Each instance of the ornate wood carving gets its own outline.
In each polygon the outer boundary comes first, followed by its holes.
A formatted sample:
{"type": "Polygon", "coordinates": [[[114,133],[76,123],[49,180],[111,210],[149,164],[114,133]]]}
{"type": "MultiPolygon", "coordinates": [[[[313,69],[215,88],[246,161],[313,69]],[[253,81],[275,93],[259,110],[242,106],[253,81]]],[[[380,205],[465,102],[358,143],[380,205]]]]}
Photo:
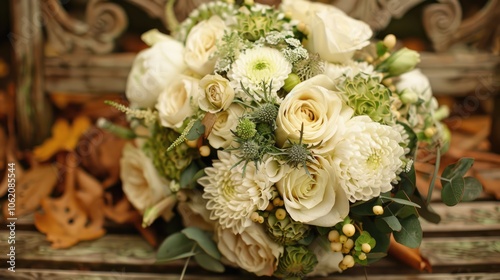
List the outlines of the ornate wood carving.
{"type": "Polygon", "coordinates": [[[86,6],[84,22],[70,16],[62,6],[58,0],[44,0],[42,4],[43,18],[46,26],[47,38],[47,42],[54,51],[59,54],[70,53],[77,53],[81,52],[102,54],[111,52],[114,47],[114,41],[126,27],[127,23],[126,15],[122,7],[116,4],[102,0],[90,0],[86,6]]]}
{"type": "Polygon", "coordinates": [[[423,21],[427,34],[433,43],[435,50],[439,52],[445,51],[452,45],[458,42],[467,43],[477,43],[478,47],[485,49],[491,48],[497,55],[499,51],[499,41],[498,36],[500,28],[498,25],[498,16],[500,16],[500,0],[491,0],[478,12],[472,16],[462,21],[462,8],[458,0],[440,0],[439,3],[429,5],[424,8],[423,21]]]}

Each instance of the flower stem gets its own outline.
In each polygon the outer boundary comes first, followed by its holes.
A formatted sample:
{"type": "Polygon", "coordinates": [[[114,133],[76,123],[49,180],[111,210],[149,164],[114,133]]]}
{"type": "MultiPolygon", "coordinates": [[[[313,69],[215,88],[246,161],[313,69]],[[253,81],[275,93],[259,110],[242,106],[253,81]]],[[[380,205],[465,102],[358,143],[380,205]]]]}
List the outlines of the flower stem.
{"type": "Polygon", "coordinates": [[[440,163],[441,154],[440,153],[440,146],[438,143],[436,151],[436,159],[434,171],[432,175],[432,178],[429,187],[427,197],[427,203],[429,206],[431,199],[433,190],[435,186],[435,180],[436,180],[439,169],[440,163]]]}
{"type": "MultiPolygon", "coordinates": [[[[186,261],[185,263],[179,279],[179,280],[183,280],[184,277],[187,270],[187,267],[189,263],[191,256],[189,256],[186,261]]],[[[194,252],[195,248],[196,248],[197,244],[195,243],[192,248],[191,251],[192,252],[194,252]]]]}

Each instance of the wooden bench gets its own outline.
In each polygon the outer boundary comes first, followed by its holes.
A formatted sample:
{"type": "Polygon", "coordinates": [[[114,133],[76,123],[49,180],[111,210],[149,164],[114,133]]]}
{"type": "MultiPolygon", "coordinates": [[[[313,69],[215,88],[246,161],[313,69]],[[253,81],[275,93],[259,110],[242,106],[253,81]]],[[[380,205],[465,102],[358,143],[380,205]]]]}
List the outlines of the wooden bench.
{"type": "MultiPolygon", "coordinates": [[[[94,241],[82,242],[68,249],[52,249],[45,236],[34,229],[32,216],[27,216],[17,220],[15,235],[16,272],[12,273],[6,269],[0,269],[0,279],[107,279],[178,279],[185,261],[177,261],[167,264],[155,264],[155,250],[138,234],[129,229],[114,230],[111,225],[111,232],[103,237],[94,241]]],[[[424,237],[421,247],[421,254],[431,262],[433,273],[422,272],[409,267],[390,257],[382,260],[366,268],[366,272],[370,280],[415,279],[450,279],[463,280],[467,279],[484,280],[500,279],[500,202],[487,200],[460,204],[455,207],[448,207],[439,203],[433,203],[434,210],[442,216],[443,222],[437,225],[423,222],[424,237]]],[[[251,279],[258,279],[230,268],[227,274],[222,275],[206,272],[191,261],[185,279],[236,279],[240,278],[251,279]]],[[[9,232],[6,226],[2,225],[0,232],[0,262],[3,268],[8,260],[9,244],[7,244],[9,232]]],[[[364,272],[362,267],[348,270],[343,273],[320,279],[346,279],[357,280],[365,279],[364,272]]]]}

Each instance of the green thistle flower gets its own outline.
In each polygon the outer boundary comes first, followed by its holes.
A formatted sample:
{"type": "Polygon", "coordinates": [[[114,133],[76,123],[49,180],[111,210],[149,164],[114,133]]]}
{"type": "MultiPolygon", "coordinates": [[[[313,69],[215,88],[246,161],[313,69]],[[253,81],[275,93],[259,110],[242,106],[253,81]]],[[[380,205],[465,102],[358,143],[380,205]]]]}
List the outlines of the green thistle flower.
{"type": "Polygon", "coordinates": [[[180,135],[180,134],[171,129],[155,125],[152,129],[151,137],[149,137],[143,147],[145,152],[148,157],[152,158],[154,166],[162,176],[172,180],[180,180],[180,176],[184,169],[189,166],[193,158],[198,157],[198,153],[196,149],[189,148],[184,142],[176,146],[168,152],[167,150],[170,146],[180,135]]]}
{"type": "Polygon", "coordinates": [[[261,156],[260,148],[258,143],[252,140],[248,140],[248,141],[243,142],[240,148],[240,149],[242,153],[242,158],[246,161],[252,161],[259,160],[261,156]]]}
{"type": "Polygon", "coordinates": [[[393,124],[394,121],[391,110],[391,94],[390,90],[380,83],[378,77],[374,77],[363,73],[361,73],[352,78],[347,78],[337,89],[342,93],[341,97],[347,105],[354,109],[355,115],[367,115],[374,121],[383,124],[393,124]]]}
{"type": "Polygon", "coordinates": [[[267,219],[266,225],[268,233],[272,240],[279,244],[284,245],[294,245],[299,241],[307,237],[310,232],[310,226],[305,224],[293,221],[288,215],[283,219],[279,220],[274,213],[270,213],[267,219]]]}
{"type": "Polygon", "coordinates": [[[266,103],[256,109],[253,114],[257,122],[271,124],[275,124],[276,119],[278,114],[278,108],[272,103],[266,103]]]}
{"type": "Polygon", "coordinates": [[[304,278],[307,274],[313,271],[318,262],[315,254],[309,250],[304,246],[286,246],[284,254],[279,261],[278,267],[275,273],[275,276],[286,279],[300,279],[304,278]]]}
{"type": "Polygon", "coordinates": [[[253,137],[254,137],[257,132],[256,129],[256,125],[254,122],[247,118],[241,118],[236,128],[236,135],[242,139],[247,140],[253,137]]]}

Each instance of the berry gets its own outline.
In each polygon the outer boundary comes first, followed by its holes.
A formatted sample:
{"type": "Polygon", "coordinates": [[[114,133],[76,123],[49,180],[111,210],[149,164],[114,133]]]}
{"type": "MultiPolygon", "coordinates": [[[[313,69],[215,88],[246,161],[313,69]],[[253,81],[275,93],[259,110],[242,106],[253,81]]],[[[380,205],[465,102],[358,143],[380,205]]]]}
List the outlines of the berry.
{"type": "Polygon", "coordinates": [[[348,237],[350,237],[354,235],[356,230],[355,229],[354,225],[352,224],[345,224],[342,229],[343,233],[348,237]]]}
{"type": "Polygon", "coordinates": [[[383,207],[379,205],[374,205],[376,206],[373,206],[372,210],[375,215],[381,215],[385,212],[384,211],[383,207]]]}

